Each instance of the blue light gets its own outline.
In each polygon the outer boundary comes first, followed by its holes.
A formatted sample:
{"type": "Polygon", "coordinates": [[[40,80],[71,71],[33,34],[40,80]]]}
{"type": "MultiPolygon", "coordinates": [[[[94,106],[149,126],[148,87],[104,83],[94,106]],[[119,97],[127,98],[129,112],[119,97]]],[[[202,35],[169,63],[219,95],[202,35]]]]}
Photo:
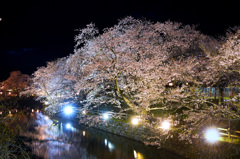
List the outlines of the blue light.
{"type": "Polygon", "coordinates": [[[109,114],[108,113],[104,113],[103,116],[103,117],[106,121],[109,117],[109,114]]]}
{"type": "Polygon", "coordinates": [[[67,123],[69,124],[66,124],[66,128],[69,129],[71,128],[71,124],[67,123]]]}
{"type": "Polygon", "coordinates": [[[73,112],[73,108],[70,106],[66,106],[64,109],[65,114],[68,115],[72,114],[73,112]]]}

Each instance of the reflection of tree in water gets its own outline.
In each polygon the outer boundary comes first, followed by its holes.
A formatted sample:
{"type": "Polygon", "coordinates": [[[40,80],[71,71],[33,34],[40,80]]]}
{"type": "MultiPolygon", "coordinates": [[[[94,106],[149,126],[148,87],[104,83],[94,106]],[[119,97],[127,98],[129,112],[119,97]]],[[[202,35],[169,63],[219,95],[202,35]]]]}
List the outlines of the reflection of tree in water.
{"type": "Polygon", "coordinates": [[[178,157],[168,152],[151,147],[146,147],[145,145],[135,141],[122,137],[101,131],[95,129],[77,125],[78,129],[72,128],[74,127],[67,128],[65,123],[58,122],[54,120],[44,119],[44,115],[39,112],[36,122],[31,125],[35,127],[35,131],[25,133],[25,135],[32,138],[32,142],[28,143],[32,148],[35,155],[39,157],[46,158],[56,158],[61,159],[66,158],[97,159],[109,159],[118,158],[131,159],[135,158],[139,159],[139,157],[145,159],[152,158],[150,159],[158,158],[162,159],[169,158],[173,159],[178,157]]]}
{"type": "Polygon", "coordinates": [[[59,123],[55,124],[54,121],[48,119],[44,119],[44,117],[40,112],[35,123],[30,126],[35,128],[35,130],[33,131],[25,132],[23,135],[27,136],[33,139],[27,144],[32,147],[33,154],[41,158],[59,158],[57,159],[64,158],[84,158],[94,159],[97,158],[87,152],[86,148],[84,148],[80,146],[81,141],[81,137],[78,132],[78,131],[73,128],[70,130],[66,130],[62,125],[62,123],[59,123]]]}
{"type": "Polygon", "coordinates": [[[85,148],[79,147],[78,147],[74,144],[68,144],[63,142],[55,141],[49,141],[43,142],[35,141],[37,142],[32,142],[31,146],[34,148],[33,151],[37,156],[45,158],[58,158],[56,159],[65,158],[69,158],[73,159],[78,158],[84,159],[86,158],[91,159],[95,159],[97,158],[93,155],[89,154],[85,148]]]}

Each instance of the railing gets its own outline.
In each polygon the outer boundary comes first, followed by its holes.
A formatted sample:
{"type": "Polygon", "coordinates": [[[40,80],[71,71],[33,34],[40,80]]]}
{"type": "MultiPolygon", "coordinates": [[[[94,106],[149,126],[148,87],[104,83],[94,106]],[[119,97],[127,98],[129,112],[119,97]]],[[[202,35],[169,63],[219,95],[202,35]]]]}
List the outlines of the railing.
{"type": "Polygon", "coordinates": [[[96,115],[100,115],[100,116],[106,113],[110,115],[110,116],[114,116],[120,119],[122,119],[122,118],[127,120],[130,116],[131,117],[132,116],[125,113],[116,113],[112,111],[105,111],[99,110],[95,110],[91,112],[96,115]]]}
{"type": "Polygon", "coordinates": [[[221,135],[234,138],[239,138],[240,139],[240,131],[231,131],[230,129],[218,128],[219,132],[220,130],[220,135],[221,135]],[[230,133],[234,133],[234,135],[232,134],[230,133]],[[238,134],[239,134],[239,135],[235,135],[238,134]]]}

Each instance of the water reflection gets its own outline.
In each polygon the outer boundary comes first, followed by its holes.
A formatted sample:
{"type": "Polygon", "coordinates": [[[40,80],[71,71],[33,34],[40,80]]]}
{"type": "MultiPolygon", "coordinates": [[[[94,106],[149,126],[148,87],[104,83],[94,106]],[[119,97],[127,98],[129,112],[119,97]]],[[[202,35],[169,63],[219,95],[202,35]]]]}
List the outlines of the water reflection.
{"type": "Polygon", "coordinates": [[[114,149],[115,148],[113,144],[106,139],[104,141],[106,148],[107,146],[109,150],[111,153],[114,149]]]}
{"type": "Polygon", "coordinates": [[[139,152],[138,152],[135,150],[133,150],[134,155],[134,159],[144,159],[143,155],[139,152]]]}
{"type": "Polygon", "coordinates": [[[52,120],[47,117],[41,113],[37,113],[37,118],[35,122],[30,127],[28,131],[24,133],[24,135],[32,138],[32,141],[27,143],[32,148],[34,155],[40,158],[61,159],[115,159],[151,159],[180,158],[168,152],[150,147],[146,147],[146,146],[140,143],[121,137],[100,131],[91,128],[81,127],[78,125],[74,125],[73,122],[61,122],[57,120],[52,120]]]}

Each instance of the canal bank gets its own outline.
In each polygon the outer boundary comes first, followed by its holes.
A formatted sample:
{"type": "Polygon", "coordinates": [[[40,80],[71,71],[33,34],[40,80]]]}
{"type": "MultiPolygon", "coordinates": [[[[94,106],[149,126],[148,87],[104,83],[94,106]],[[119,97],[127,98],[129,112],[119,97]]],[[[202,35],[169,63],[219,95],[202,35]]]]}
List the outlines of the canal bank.
{"type": "Polygon", "coordinates": [[[210,144],[201,138],[193,140],[194,141],[190,144],[186,141],[178,139],[178,134],[173,131],[162,131],[153,127],[149,125],[134,125],[134,126],[129,123],[114,119],[104,120],[104,118],[97,116],[87,116],[83,117],[79,117],[79,123],[87,126],[102,130],[107,132],[125,137],[143,143],[148,146],[153,146],[179,155],[185,158],[211,158],[215,159],[230,158],[240,158],[240,152],[239,145],[223,142],[219,142],[216,144],[210,144]]]}

